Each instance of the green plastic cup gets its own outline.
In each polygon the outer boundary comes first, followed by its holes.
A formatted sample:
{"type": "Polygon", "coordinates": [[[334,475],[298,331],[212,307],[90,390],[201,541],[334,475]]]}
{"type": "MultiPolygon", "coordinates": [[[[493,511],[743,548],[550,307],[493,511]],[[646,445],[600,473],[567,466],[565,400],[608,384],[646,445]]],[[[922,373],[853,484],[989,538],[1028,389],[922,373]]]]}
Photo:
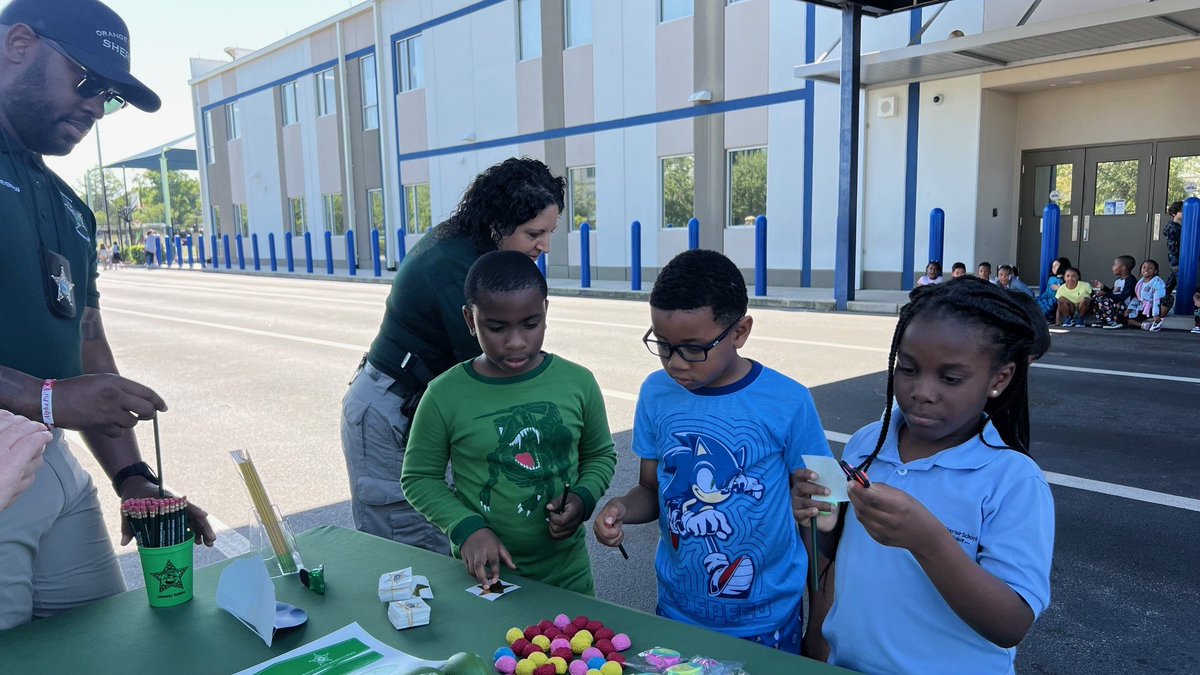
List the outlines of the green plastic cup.
{"type": "Polygon", "coordinates": [[[168,607],[183,604],[193,598],[193,557],[194,533],[184,542],[173,546],[156,548],[138,547],[149,603],[153,607],[168,607]]]}

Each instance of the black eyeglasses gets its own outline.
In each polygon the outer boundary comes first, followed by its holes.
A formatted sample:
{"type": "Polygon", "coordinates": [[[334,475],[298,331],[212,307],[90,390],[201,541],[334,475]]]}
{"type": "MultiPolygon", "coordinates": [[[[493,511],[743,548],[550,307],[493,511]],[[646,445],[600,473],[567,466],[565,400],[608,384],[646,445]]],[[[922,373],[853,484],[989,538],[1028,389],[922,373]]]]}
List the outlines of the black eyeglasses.
{"type": "Polygon", "coordinates": [[[104,114],[109,115],[125,107],[128,103],[122,95],[110,88],[107,81],[93,74],[84,66],[71,56],[60,46],[52,40],[39,36],[43,41],[83,72],[83,77],[75,87],[77,95],[85,99],[91,99],[103,95],[105,99],[104,106],[104,114]]]}
{"type": "Polygon", "coordinates": [[[695,363],[706,361],[709,352],[721,343],[738,324],[745,315],[743,314],[726,328],[717,338],[705,345],[673,345],[668,342],[654,339],[650,337],[653,332],[653,326],[648,330],[642,340],[650,352],[661,359],[669,360],[673,353],[677,353],[685,361],[695,363]]]}

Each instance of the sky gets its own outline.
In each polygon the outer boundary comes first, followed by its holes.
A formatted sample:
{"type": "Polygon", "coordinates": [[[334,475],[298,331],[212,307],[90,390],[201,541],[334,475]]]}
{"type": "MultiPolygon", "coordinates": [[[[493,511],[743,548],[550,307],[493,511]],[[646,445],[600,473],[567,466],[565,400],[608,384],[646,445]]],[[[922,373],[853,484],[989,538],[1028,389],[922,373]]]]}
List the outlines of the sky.
{"type": "Polygon", "coordinates": [[[227,47],[260,48],[308,27],[361,2],[356,0],[189,0],[103,0],[127,22],[130,32],[132,73],[161,97],[163,105],[157,113],[149,114],[130,106],[98,122],[91,133],[66,157],[46,157],[48,165],[71,185],[81,185],[85,171],[98,165],[96,136],[98,131],[104,160],[108,164],[195,132],[190,89],[190,58],[230,60],[223,50],[227,47]]]}

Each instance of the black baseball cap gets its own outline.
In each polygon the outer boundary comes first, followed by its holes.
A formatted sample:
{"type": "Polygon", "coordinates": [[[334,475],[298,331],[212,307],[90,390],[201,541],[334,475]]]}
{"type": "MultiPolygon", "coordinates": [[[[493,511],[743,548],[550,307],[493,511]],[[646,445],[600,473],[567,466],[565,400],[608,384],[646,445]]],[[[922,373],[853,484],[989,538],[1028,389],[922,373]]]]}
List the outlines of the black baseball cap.
{"type": "Polygon", "coordinates": [[[130,74],[130,42],[126,23],[110,8],[97,0],[12,0],[0,13],[0,24],[11,26],[19,23],[28,25],[38,35],[53,41],[91,73],[104,80],[131,104],[145,112],[155,112],[162,106],[159,96],[130,74]]]}

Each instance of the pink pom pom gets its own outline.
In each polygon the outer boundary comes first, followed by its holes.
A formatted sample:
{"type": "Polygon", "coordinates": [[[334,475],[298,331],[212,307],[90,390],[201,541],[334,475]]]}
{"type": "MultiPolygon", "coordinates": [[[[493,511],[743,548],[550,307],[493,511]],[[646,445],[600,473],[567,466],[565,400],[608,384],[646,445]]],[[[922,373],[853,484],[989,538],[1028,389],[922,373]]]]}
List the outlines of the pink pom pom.
{"type": "Polygon", "coordinates": [[[606,639],[610,640],[614,637],[615,633],[610,629],[606,627],[600,627],[597,631],[592,631],[594,636],[596,640],[602,640],[606,639]]]}
{"type": "Polygon", "coordinates": [[[551,652],[556,652],[561,649],[570,650],[570,644],[569,640],[560,637],[555,639],[551,643],[550,648],[551,652]]]}
{"type": "Polygon", "coordinates": [[[599,650],[605,657],[616,650],[611,640],[607,639],[597,640],[594,646],[594,648],[599,650]]]}
{"type": "Polygon", "coordinates": [[[586,663],[580,660],[576,660],[571,662],[568,668],[570,675],[586,675],[588,668],[586,663]]]}
{"type": "Polygon", "coordinates": [[[567,615],[563,614],[558,614],[555,618],[553,622],[555,626],[561,629],[571,623],[571,619],[567,615]]]}
{"type": "Polygon", "coordinates": [[[595,621],[588,621],[585,628],[594,634],[600,629],[604,628],[603,622],[595,621]]]}
{"type": "Polygon", "coordinates": [[[512,657],[504,656],[496,661],[495,668],[499,673],[510,674],[515,672],[516,668],[516,660],[512,657]]]}
{"type": "Polygon", "coordinates": [[[604,657],[603,653],[598,649],[594,647],[589,647],[582,652],[581,657],[585,662],[587,662],[596,657],[604,657]]]}
{"type": "Polygon", "coordinates": [[[631,645],[631,641],[628,635],[622,633],[614,635],[611,641],[614,647],[618,652],[622,652],[628,649],[631,645]]]}

